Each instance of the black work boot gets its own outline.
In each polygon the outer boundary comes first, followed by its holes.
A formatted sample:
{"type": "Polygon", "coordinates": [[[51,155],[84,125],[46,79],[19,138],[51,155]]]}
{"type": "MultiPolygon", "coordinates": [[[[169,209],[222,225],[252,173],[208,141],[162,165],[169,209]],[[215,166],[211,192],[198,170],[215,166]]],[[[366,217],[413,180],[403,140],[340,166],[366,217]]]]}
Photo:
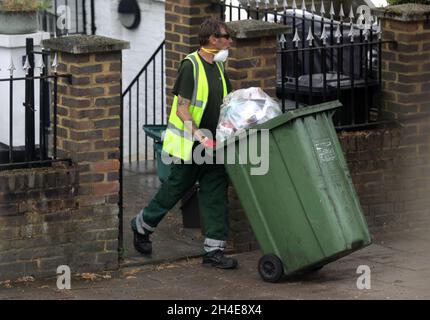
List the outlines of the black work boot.
{"type": "Polygon", "coordinates": [[[133,245],[134,243],[134,248],[139,252],[146,255],[150,255],[152,252],[152,243],[149,238],[149,234],[143,234],[145,235],[140,234],[137,230],[136,223],[136,217],[131,220],[131,226],[134,236],[133,245]]]}
{"type": "Polygon", "coordinates": [[[210,267],[214,267],[224,269],[234,269],[237,267],[238,263],[236,259],[227,257],[224,256],[224,252],[222,250],[218,250],[214,253],[209,255],[203,256],[203,259],[202,264],[205,266],[210,267]]]}

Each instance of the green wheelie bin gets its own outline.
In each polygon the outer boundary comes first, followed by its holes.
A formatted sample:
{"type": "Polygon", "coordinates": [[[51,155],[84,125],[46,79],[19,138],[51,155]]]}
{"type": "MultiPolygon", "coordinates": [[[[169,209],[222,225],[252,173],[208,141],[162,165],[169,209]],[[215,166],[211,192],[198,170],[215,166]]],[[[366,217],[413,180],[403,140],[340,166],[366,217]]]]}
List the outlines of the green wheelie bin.
{"type": "Polygon", "coordinates": [[[259,155],[268,158],[269,167],[265,175],[253,175],[251,169],[254,165],[249,161],[243,161],[244,155],[240,153],[239,143],[249,143],[251,136],[255,134],[258,152],[262,151],[261,138],[262,131],[252,132],[248,129],[245,135],[236,135],[217,147],[217,153],[222,147],[224,161],[229,176],[248,218],[263,254],[259,261],[258,270],[264,281],[277,282],[283,277],[305,271],[316,270],[328,263],[336,260],[370,244],[371,238],[332,120],[335,109],[341,106],[339,101],[330,102],[294,110],[288,112],[252,129],[268,129],[268,153],[259,155]],[[236,158],[233,163],[227,159],[228,147],[233,147],[236,158]]]}
{"type": "Polygon", "coordinates": [[[162,134],[166,129],[168,125],[143,125],[143,128],[147,136],[148,136],[154,140],[154,151],[156,160],[157,174],[161,182],[167,179],[170,173],[170,166],[164,163],[161,158],[162,144],[162,134]]]}

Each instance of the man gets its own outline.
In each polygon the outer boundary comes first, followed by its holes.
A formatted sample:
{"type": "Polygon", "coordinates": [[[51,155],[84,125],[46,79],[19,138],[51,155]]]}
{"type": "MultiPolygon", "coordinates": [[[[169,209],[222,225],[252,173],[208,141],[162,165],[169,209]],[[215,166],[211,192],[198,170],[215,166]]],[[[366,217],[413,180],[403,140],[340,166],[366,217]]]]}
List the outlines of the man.
{"type": "Polygon", "coordinates": [[[225,245],[228,235],[228,225],[227,194],[228,180],[224,165],[218,164],[196,164],[192,156],[193,152],[197,147],[204,148],[204,152],[212,152],[216,145],[215,136],[223,98],[231,91],[231,84],[224,71],[224,62],[227,57],[232,41],[227,31],[225,23],[215,19],[208,19],[202,23],[199,33],[200,48],[186,57],[181,63],[177,79],[173,89],[174,99],[168,125],[163,142],[163,151],[176,158],[182,162],[172,164],[170,176],[163,184],[151,202],[130,222],[134,235],[134,243],[135,249],[143,254],[151,254],[152,246],[150,235],[165,215],[198,180],[200,188],[199,202],[205,233],[203,265],[226,269],[233,269],[237,267],[237,260],[224,256],[225,245]]]}

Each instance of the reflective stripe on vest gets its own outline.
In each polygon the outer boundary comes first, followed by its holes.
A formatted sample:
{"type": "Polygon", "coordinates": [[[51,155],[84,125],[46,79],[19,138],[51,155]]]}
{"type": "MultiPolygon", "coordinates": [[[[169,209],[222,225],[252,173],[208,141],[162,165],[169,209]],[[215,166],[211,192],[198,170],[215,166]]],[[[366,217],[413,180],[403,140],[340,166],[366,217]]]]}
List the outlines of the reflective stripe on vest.
{"type": "MultiPolygon", "coordinates": [[[[168,124],[163,141],[163,151],[164,151],[171,155],[186,161],[190,160],[192,155],[192,150],[194,139],[191,132],[185,128],[183,121],[177,116],[178,97],[174,96],[171,112],[169,118],[168,124]]],[[[207,102],[209,93],[209,88],[205,70],[197,51],[190,54],[185,58],[191,61],[193,65],[194,89],[190,104],[189,111],[195,124],[199,127],[200,125],[207,102]]],[[[216,64],[220,72],[223,86],[223,97],[227,96],[227,88],[224,73],[224,68],[222,62],[217,62],[216,64]]]]}

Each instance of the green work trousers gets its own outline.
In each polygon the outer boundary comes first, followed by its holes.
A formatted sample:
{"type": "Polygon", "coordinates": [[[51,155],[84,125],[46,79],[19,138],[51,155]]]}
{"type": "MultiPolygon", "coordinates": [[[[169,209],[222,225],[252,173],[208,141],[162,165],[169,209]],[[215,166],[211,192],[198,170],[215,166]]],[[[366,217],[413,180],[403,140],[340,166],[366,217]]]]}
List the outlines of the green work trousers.
{"type": "Polygon", "coordinates": [[[190,164],[179,163],[181,164],[172,164],[170,175],[162,184],[155,196],[151,201],[148,206],[143,209],[143,224],[148,226],[149,231],[153,231],[158,224],[169,210],[171,210],[190,188],[198,181],[200,189],[199,192],[199,204],[206,238],[220,240],[227,240],[229,227],[228,218],[228,198],[227,194],[228,186],[228,177],[224,165],[220,164],[204,164],[198,165],[194,163],[190,164]]]}

